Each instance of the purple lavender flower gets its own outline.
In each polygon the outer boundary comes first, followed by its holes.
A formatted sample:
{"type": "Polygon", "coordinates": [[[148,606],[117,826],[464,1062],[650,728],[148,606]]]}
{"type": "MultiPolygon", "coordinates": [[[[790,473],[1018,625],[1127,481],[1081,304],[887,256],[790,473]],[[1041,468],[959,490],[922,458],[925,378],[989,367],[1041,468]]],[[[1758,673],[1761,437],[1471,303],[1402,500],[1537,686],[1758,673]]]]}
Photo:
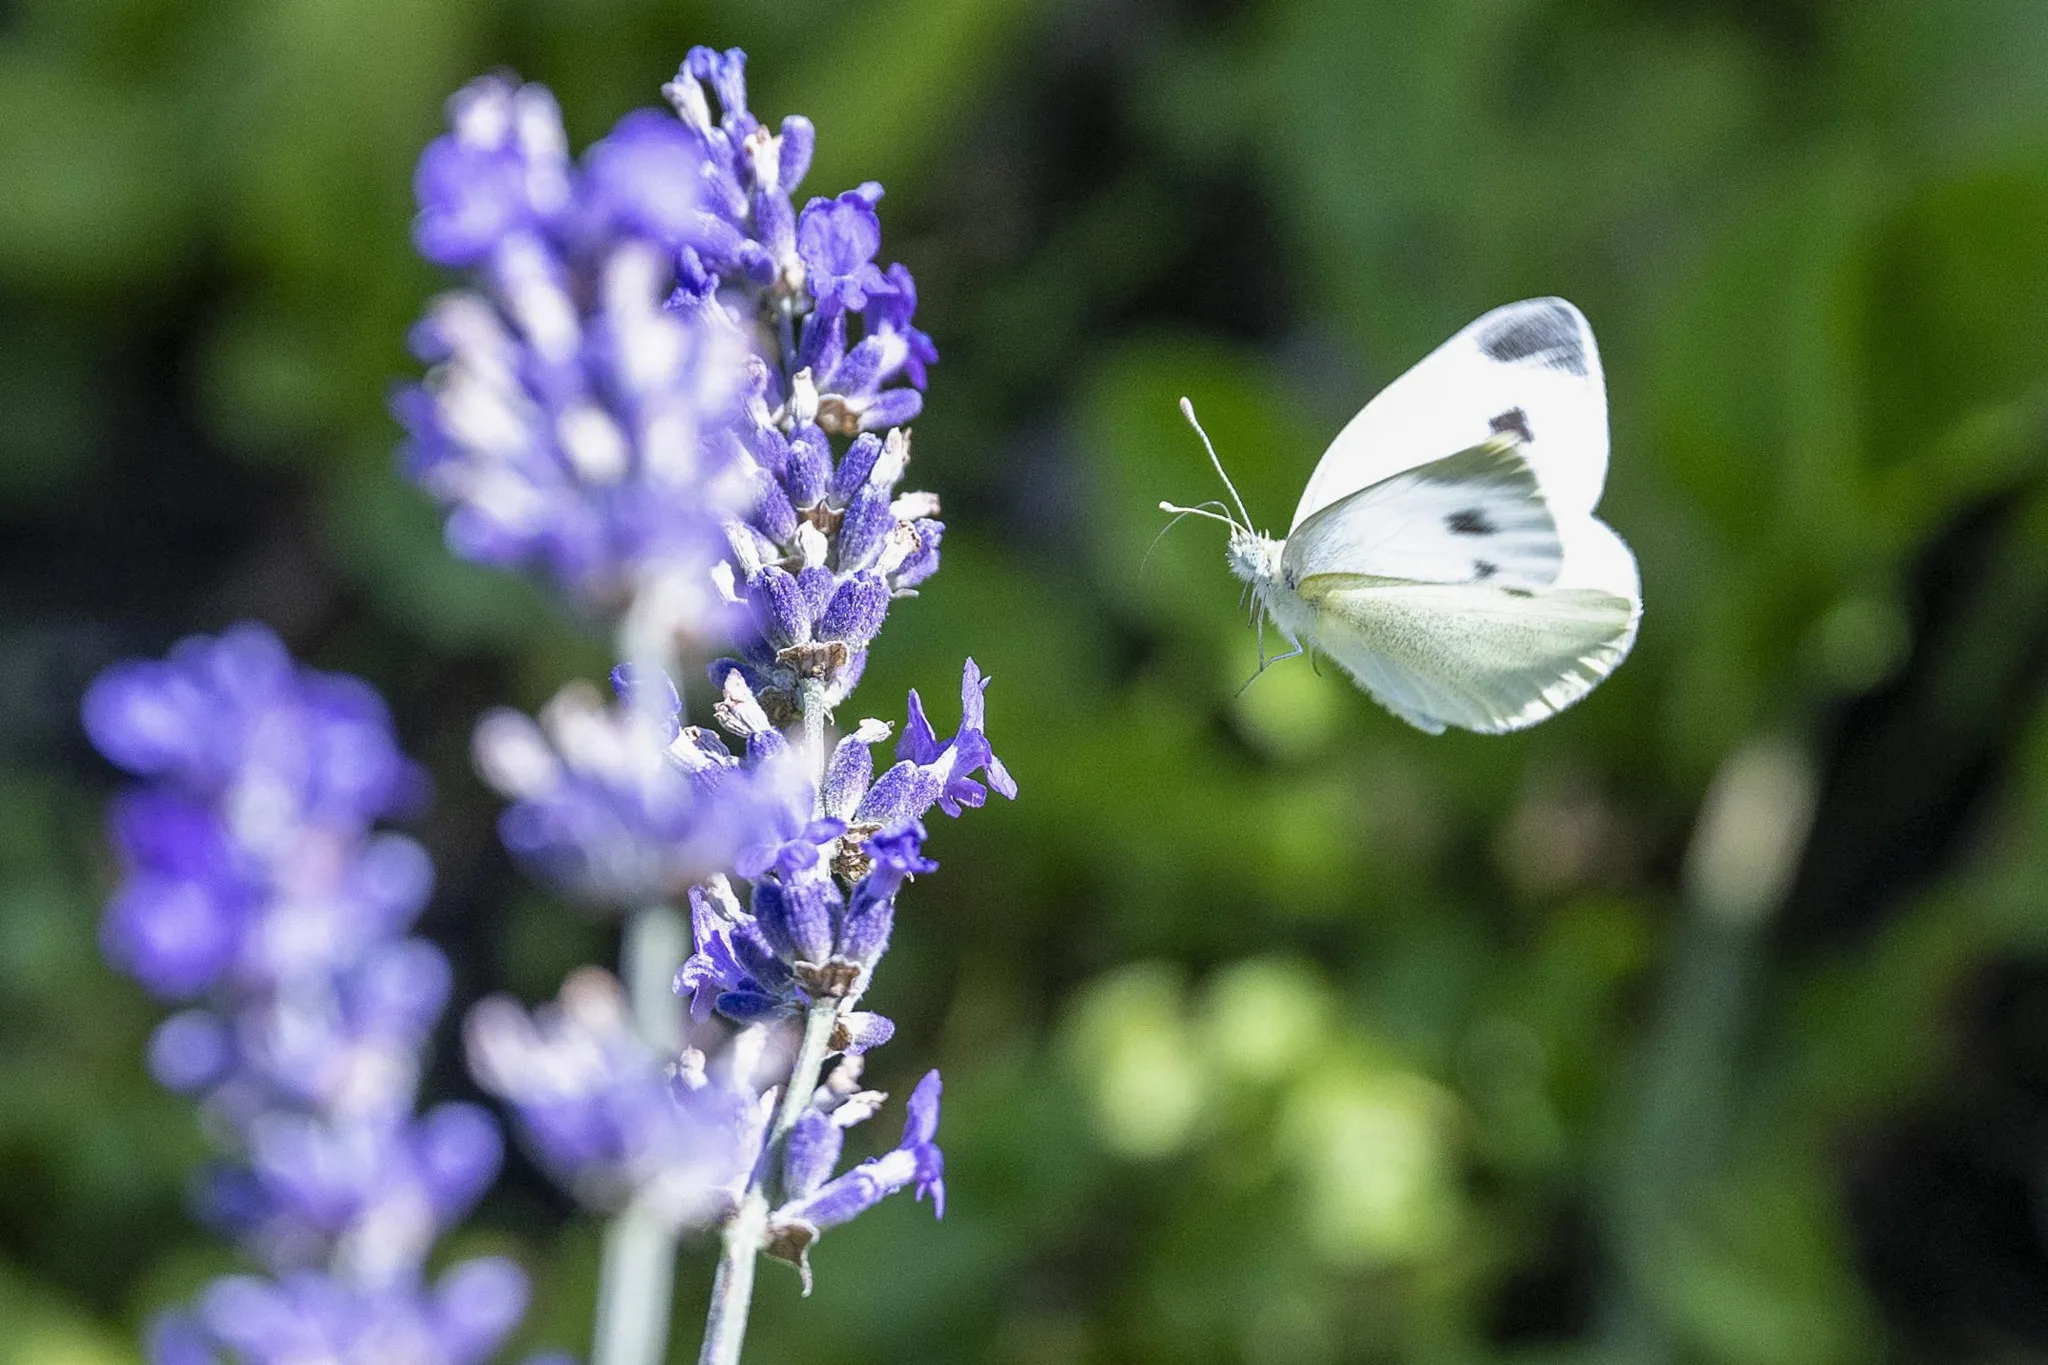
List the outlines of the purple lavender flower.
{"type": "Polygon", "coordinates": [[[411,924],[431,887],[431,869],[419,845],[401,835],[371,832],[373,822],[416,804],[425,781],[395,747],[381,701],[359,680],[298,669],[270,631],[247,623],[218,636],[186,639],[164,660],[117,663],[93,683],[82,704],[86,731],[107,758],[153,784],[121,794],[111,810],[110,831],[125,870],[102,931],[108,957],[164,998],[190,998],[216,985],[260,983],[342,968],[411,924]]]}
{"type": "Polygon", "coordinates": [[[409,435],[402,462],[411,476],[450,509],[448,542],[463,557],[501,566],[539,566],[586,606],[617,613],[633,595],[660,597],[668,630],[700,631],[716,612],[705,574],[719,546],[717,528],[725,503],[742,495],[745,481],[711,433],[737,410],[740,335],[719,310],[667,308],[682,252],[708,220],[700,205],[701,150],[687,128],[646,110],[628,116],[573,168],[552,99],[542,89],[487,76],[450,101],[454,132],[431,145],[421,161],[419,240],[430,259],[475,270],[475,287],[441,297],[414,331],[413,350],[433,368],[424,383],[403,389],[394,406],[409,435]]]}
{"type": "Polygon", "coordinates": [[[215,1282],[196,1314],[169,1317],[151,1335],[154,1360],[370,1360],[473,1361],[490,1353],[518,1318],[526,1288],[515,1266],[471,1261],[426,1290],[421,1271],[438,1232],[460,1219],[496,1175],[502,1148],[496,1124],[478,1107],[450,1103],[413,1115],[421,1052],[448,999],[449,966],[435,947],[405,935],[431,887],[432,870],[418,844],[374,825],[418,802],[424,783],[395,745],[381,700],[361,681],[300,668],[265,628],[245,625],[180,643],[166,660],[116,663],[93,684],[82,705],[87,732],[109,759],[149,782],[116,798],[109,823],[125,872],[102,927],[107,956],[160,996],[194,1002],[164,1021],[150,1041],[150,1069],[168,1087],[198,1096],[227,1150],[204,1184],[206,1212],[279,1280],[237,1275],[215,1282]]]}
{"type": "Polygon", "coordinates": [[[551,93],[539,85],[520,85],[493,75],[472,83],[449,101],[450,132],[430,144],[422,156],[414,180],[420,211],[415,223],[415,241],[422,255],[443,266],[466,267],[480,264],[501,244],[516,234],[549,233],[571,203],[570,166],[558,108],[551,93]]]}
{"type": "Polygon", "coordinates": [[[450,1266],[430,1288],[414,1285],[366,1290],[319,1272],[293,1272],[275,1280],[241,1274],[216,1279],[202,1295],[196,1312],[159,1318],[149,1332],[149,1355],[154,1365],[216,1365],[223,1353],[246,1365],[286,1365],[315,1360],[347,1365],[470,1365],[490,1358],[522,1317],[528,1292],[524,1273],[504,1258],[485,1257],[450,1266]]]}
{"type": "Polygon", "coordinates": [[[607,706],[593,688],[573,684],[554,697],[536,722],[516,710],[491,711],[479,722],[474,745],[477,766],[492,786],[515,801],[500,820],[505,845],[553,884],[590,905],[620,909],[681,896],[690,884],[731,865],[740,850],[763,838],[763,832],[802,822],[811,804],[811,786],[799,763],[783,751],[781,734],[735,693],[726,713],[749,716],[754,740],[746,757],[735,756],[715,734],[679,724],[680,702],[670,685],[656,702],[629,697],[631,677],[620,674],[621,701],[607,706]]]}
{"type": "Polygon", "coordinates": [[[530,1014],[503,996],[484,1001],[472,1011],[465,1026],[471,1069],[482,1085],[514,1106],[522,1133],[538,1158],[589,1206],[614,1212],[637,1202],[676,1228],[710,1223],[735,1208],[758,1155],[767,1118],[760,1096],[761,1035],[752,1035],[714,1059],[689,1051],[671,1067],[635,1033],[618,983],[598,968],[580,968],[566,980],[557,1002],[530,1014]]]}
{"type": "MultiPolygon", "coordinates": [[[[530,1014],[505,999],[479,1005],[466,1028],[472,1072],[517,1112],[519,1132],[538,1157],[583,1202],[621,1216],[607,1245],[600,1338],[638,1358],[662,1337],[612,1295],[665,1265],[645,1232],[726,1220],[727,1255],[753,1257],[763,1228],[800,1264],[809,1241],[907,1184],[943,1199],[936,1072],[916,1089],[902,1146],[835,1178],[845,1130],[873,1113],[884,1097],[856,1088],[862,1054],[891,1038],[892,1022],[857,1006],[891,937],[896,897],[911,878],[937,869],[922,851],[933,806],[951,815],[1017,788],[988,742],[980,671],[967,662],[959,730],[941,741],[914,692],[893,762],[877,777],[873,751],[891,728],[865,720],[828,751],[830,717],[856,686],[890,607],[938,571],[943,530],[936,496],[901,489],[935,346],[916,325],[917,285],[904,265],[883,265],[879,184],[796,204],[817,140],[808,119],[766,125],[749,109],[743,52],[693,48],[664,92],[679,119],[633,113],[573,166],[545,92],[485,80],[450,105],[456,128],[421,164],[419,241],[430,258],[476,272],[476,287],[438,302],[414,338],[432,373],[398,399],[413,474],[449,507],[450,544],[485,563],[538,565],[620,628],[619,702],[567,688],[538,717],[494,711],[476,732],[477,767],[511,801],[500,834],[522,861],[581,900],[635,910],[625,941],[643,953],[675,901],[688,894],[695,949],[674,979],[700,1032],[713,1012],[742,1026],[730,1046],[665,1054],[649,1044],[679,1022],[637,997],[632,1027],[616,983],[592,970],[571,976],[558,1003],[530,1014]],[[730,647],[710,668],[716,729],[686,725],[680,696],[655,666],[678,644],[730,647]],[[615,1253],[641,1267],[613,1275],[615,1253]]],[[[160,1072],[197,1086],[221,1066],[222,1042],[201,1025],[180,1022],[158,1048],[160,1072]]],[[[715,1360],[738,1358],[729,1304],[715,1360]]],[[[181,974],[216,971],[203,951],[181,974]]]]}
{"type": "MultiPolygon", "coordinates": [[[[896,747],[897,762],[868,786],[857,780],[861,765],[857,756],[835,757],[835,767],[845,775],[835,787],[828,781],[827,811],[846,819],[853,830],[897,829],[926,815],[934,805],[956,818],[963,807],[979,807],[986,802],[987,790],[973,775],[981,772],[990,788],[1013,800],[1018,787],[991,748],[985,729],[985,691],[989,682],[970,658],[963,668],[961,726],[952,738],[939,742],[915,690],[909,694],[907,723],[896,747]]],[[[858,731],[840,746],[864,741],[858,731]]]]}
{"type": "Polygon", "coordinates": [[[770,1215],[768,1230],[769,1253],[798,1264],[809,1288],[808,1249],[823,1232],[846,1223],[903,1188],[914,1187],[916,1199],[931,1194],[935,1217],[944,1217],[944,1157],[936,1142],[941,1088],[939,1072],[927,1072],[909,1098],[903,1139],[891,1153],[863,1162],[836,1178],[825,1180],[837,1161],[847,1123],[838,1120],[840,1111],[816,1104],[792,1132],[785,1152],[783,1189],[787,1200],[770,1215]]]}
{"type": "Polygon", "coordinates": [[[880,629],[892,598],[907,596],[937,568],[937,550],[944,526],[934,519],[938,500],[929,494],[896,492],[909,459],[909,440],[900,430],[884,440],[864,432],[835,463],[808,378],[798,375],[790,434],[786,435],[756,402],[750,451],[759,465],[753,511],[745,521],[728,525],[732,562],[722,569],[722,591],[749,614],[742,655],[713,665],[714,680],[737,669],[774,717],[791,713],[804,680],[821,682],[827,706],[842,700],[860,679],[869,645],[880,629]]]}
{"type": "MultiPolygon", "coordinates": [[[[1014,800],[1017,787],[989,745],[985,731],[985,680],[971,659],[963,670],[963,719],[956,735],[939,742],[914,690],[896,764],[876,780],[870,749],[890,734],[885,724],[868,719],[836,745],[827,764],[819,804],[825,815],[799,826],[785,820],[782,835],[744,850],[734,866],[753,883],[745,909],[722,876],[690,890],[695,951],[677,975],[676,991],[690,998],[693,1017],[705,1019],[713,1009],[740,1023],[754,1023],[798,1012],[813,998],[859,999],[892,934],[895,898],[905,880],[938,867],[921,853],[926,832],[921,820],[935,804],[952,816],[986,801],[986,789],[972,775],[979,771],[996,790],[1014,800]]],[[[864,1015],[844,1027],[835,1045],[856,1053],[885,1040],[894,1027],[884,1017],[864,1015]]]]}

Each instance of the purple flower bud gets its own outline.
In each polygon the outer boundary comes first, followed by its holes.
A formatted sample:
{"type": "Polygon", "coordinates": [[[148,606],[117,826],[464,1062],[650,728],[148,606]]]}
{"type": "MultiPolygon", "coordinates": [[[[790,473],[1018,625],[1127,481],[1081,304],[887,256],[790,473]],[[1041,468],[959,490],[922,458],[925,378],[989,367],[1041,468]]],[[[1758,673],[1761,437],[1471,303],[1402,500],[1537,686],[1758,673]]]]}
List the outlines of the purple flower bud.
{"type": "Polygon", "coordinates": [[[893,930],[894,894],[878,890],[865,882],[855,887],[847,908],[837,947],[839,956],[864,967],[871,967],[886,952],[893,930]]]}
{"type": "Polygon", "coordinates": [[[747,449],[756,461],[774,477],[780,481],[786,474],[789,452],[788,440],[778,427],[764,423],[749,425],[746,440],[747,449]]]}
{"type": "Polygon", "coordinates": [[[756,235],[767,251],[776,259],[784,259],[797,251],[798,226],[793,207],[787,195],[776,191],[760,191],[754,197],[752,208],[756,235]]]}
{"type": "Polygon", "coordinates": [[[826,814],[842,821],[851,818],[873,780],[872,745],[887,737],[888,727],[879,721],[865,720],[855,731],[838,742],[828,762],[824,782],[823,803],[826,814]]]}
{"type": "Polygon", "coordinates": [[[844,1146],[844,1130],[833,1121],[829,1113],[809,1108],[797,1121],[788,1134],[783,1163],[782,1188],[786,1198],[800,1199],[814,1192],[829,1178],[837,1165],[844,1146]]]}
{"type": "Polygon", "coordinates": [[[891,495],[886,488],[877,488],[871,481],[861,485],[849,501],[839,533],[839,562],[843,571],[867,568],[875,562],[896,522],[890,510],[891,495]]]}
{"type": "Polygon", "coordinates": [[[932,1194],[935,1216],[944,1216],[943,1156],[936,1142],[941,1087],[937,1071],[932,1071],[919,1084],[911,1095],[903,1140],[893,1152],[861,1164],[805,1197],[788,1202],[773,1213],[770,1226],[806,1224],[814,1234],[849,1221],[891,1194],[914,1183],[917,1197],[932,1194]]]}
{"type": "Polygon", "coordinates": [[[839,1024],[845,1035],[844,1053],[851,1057],[857,1057],[888,1042],[895,1032],[894,1022],[878,1013],[862,1011],[847,1011],[840,1016],[839,1024]]]}
{"type": "Polygon", "coordinates": [[[744,71],[747,56],[742,49],[734,48],[722,52],[699,45],[687,54],[682,70],[694,78],[710,81],[720,103],[724,120],[728,123],[749,119],[744,71]]]}
{"type": "Polygon", "coordinates": [[[756,498],[751,519],[753,526],[771,541],[784,544],[793,539],[799,526],[798,516],[781,480],[764,469],[756,474],[756,498]]]}
{"type": "Polygon", "coordinates": [[[235,959],[244,927],[245,914],[215,889],[198,882],[139,877],[130,880],[109,903],[101,932],[101,946],[109,961],[137,979],[156,996],[166,999],[190,998],[220,980],[235,959]]]}
{"type": "Polygon", "coordinates": [[[830,493],[835,500],[843,503],[866,484],[878,458],[882,451],[882,439],[870,432],[864,432],[857,435],[842,458],[830,486],[830,493]]]}
{"type": "Polygon", "coordinates": [[[460,1103],[444,1103],[422,1115],[415,1139],[417,1155],[434,1207],[444,1222],[453,1222],[464,1214],[497,1176],[504,1147],[497,1125],[481,1107],[460,1103]]]}
{"type": "Polygon", "coordinates": [[[529,1296],[525,1273],[514,1262],[502,1257],[481,1257],[459,1263],[445,1272],[435,1284],[432,1295],[432,1314],[437,1333],[452,1361],[480,1361],[491,1356],[520,1321],[529,1296]]]}
{"type": "Polygon", "coordinates": [[[834,938],[844,906],[844,898],[827,870],[818,864],[786,876],[785,890],[790,936],[796,945],[798,960],[822,964],[831,956],[834,938]]]}
{"type": "Polygon", "coordinates": [[[452,132],[432,142],[422,156],[414,178],[419,211],[414,227],[415,242],[423,256],[444,266],[476,265],[511,233],[544,229],[564,208],[570,191],[566,140],[552,95],[542,86],[517,84],[494,75],[472,82],[448,102],[452,132]]]}
{"type": "Polygon", "coordinates": [[[846,349],[846,314],[836,307],[815,310],[806,318],[797,354],[797,368],[817,374],[830,374],[840,365],[846,349]]]}
{"type": "Polygon", "coordinates": [[[757,624],[772,646],[779,649],[809,640],[812,633],[809,605],[793,576],[781,568],[770,566],[759,573],[750,581],[747,590],[757,624]]]}
{"type": "Polygon", "coordinates": [[[857,647],[865,647],[879,631],[888,610],[889,592],[886,584],[877,574],[857,573],[842,582],[820,617],[817,633],[820,639],[842,641],[857,647]]]}
{"type": "Polygon", "coordinates": [[[820,638],[832,638],[823,631],[822,622],[835,599],[839,588],[838,580],[832,572],[822,566],[815,565],[802,569],[797,576],[798,586],[804,597],[808,615],[812,621],[820,623],[813,632],[820,638]]]}
{"type": "Polygon", "coordinates": [[[661,741],[664,745],[671,743],[680,735],[681,699],[672,679],[659,669],[651,669],[629,661],[615,666],[609,677],[614,693],[635,715],[653,719],[658,722],[661,741]]]}
{"type": "Polygon", "coordinates": [[[845,397],[863,397],[873,394],[881,381],[883,366],[887,357],[886,342],[881,338],[870,335],[852,347],[840,362],[827,376],[821,387],[845,397]]]}
{"type": "Polygon", "coordinates": [[[184,1093],[203,1089],[223,1075],[234,1060],[233,1043],[226,1024],[216,1015],[204,1009],[189,1009],[168,1017],[156,1028],[149,1041],[148,1062],[151,1075],[167,1089],[184,1093]]]}
{"type": "Polygon", "coordinates": [[[793,193],[808,173],[815,145],[815,131],[811,121],[800,115],[792,115],[785,118],[781,126],[778,175],[780,187],[785,193],[793,193]]]}
{"type": "Polygon", "coordinates": [[[882,391],[860,412],[859,427],[865,431],[881,431],[908,424],[922,411],[923,394],[915,388],[896,388],[882,391]]]}
{"type": "Polygon", "coordinates": [[[832,475],[832,455],[826,435],[814,424],[805,424],[792,433],[790,460],[785,482],[792,503],[801,509],[813,506],[823,499],[832,475]]]}

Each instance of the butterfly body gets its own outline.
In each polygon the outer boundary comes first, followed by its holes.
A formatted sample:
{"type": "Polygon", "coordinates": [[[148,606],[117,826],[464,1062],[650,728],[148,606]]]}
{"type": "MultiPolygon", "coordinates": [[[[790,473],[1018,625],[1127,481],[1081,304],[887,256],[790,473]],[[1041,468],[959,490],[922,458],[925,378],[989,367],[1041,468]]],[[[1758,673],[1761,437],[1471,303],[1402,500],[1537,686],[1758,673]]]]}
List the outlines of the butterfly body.
{"type": "Polygon", "coordinates": [[[1451,726],[1497,734],[1535,724],[1583,697],[1625,657],[1635,637],[1641,602],[1634,557],[1617,535],[1591,514],[1604,479],[1607,451],[1604,387],[1591,334],[1578,310],[1559,299],[1538,299],[1496,309],[1464,329],[1371,402],[1337,437],[1309,481],[1287,538],[1275,540],[1230,517],[1229,566],[1292,645],[1328,656],[1392,713],[1433,734],[1451,726]]]}

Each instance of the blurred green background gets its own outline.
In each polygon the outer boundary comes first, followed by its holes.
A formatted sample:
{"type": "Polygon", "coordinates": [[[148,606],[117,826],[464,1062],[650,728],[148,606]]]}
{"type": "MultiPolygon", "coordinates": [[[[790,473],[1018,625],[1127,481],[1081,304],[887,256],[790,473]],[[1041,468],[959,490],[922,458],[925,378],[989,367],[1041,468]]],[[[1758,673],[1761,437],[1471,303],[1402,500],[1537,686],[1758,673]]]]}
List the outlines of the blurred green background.
{"type": "MultiPolygon", "coordinates": [[[[388,386],[412,372],[402,334],[439,280],[409,254],[410,169],[450,90],[499,64],[555,87],[579,146],[655,93],[691,42],[747,46],[761,113],[808,112],[821,132],[811,193],[881,178],[887,254],[912,266],[940,349],[912,478],[947,502],[947,568],[883,635],[852,715],[899,716],[906,685],[945,697],[967,652],[992,672],[991,730],[1023,797],[939,830],[872,1000],[903,1026],[869,1076],[900,1094],[931,1063],[945,1070],[949,1217],[897,1200],[820,1246],[816,1297],[765,1271],[750,1359],[767,1362],[1794,1363],[2048,1360],[2048,41],[2040,0],[1261,0],[716,0],[7,0],[0,32],[0,1362],[123,1362],[142,1318],[231,1262],[184,1211],[185,1178],[206,1147],[189,1107],[154,1090],[139,1059],[155,1009],[96,960],[105,770],[76,729],[77,691],[108,660],[257,614],[314,662],[374,680],[440,787],[421,829],[442,871],[427,930],[457,954],[462,991],[548,996],[569,964],[611,957],[617,932],[547,900],[507,866],[465,751],[471,717],[605,667],[603,647],[526,584],[449,560],[430,507],[393,475],[388,386]],[[1280,524],[1321,447],[1363,399],[1484,308],[1554,291],[1593,318],[1609,377],[1616,453],[1604,513],[1640,555],[1648,609],[1635,657],[1584,705],[1522,737],[1421,737],[1298,661],[1236,694],[1257,660],[1213,526],[1180,527],[1141,568],[1158,501],[1217,492],[1173,401],[1192,394],[1258,516],[1280,524]]],[[[449,1250],[511,1249],[541,1281],[526,1342],[583,1346],[598,1233],[521,1161],[449,1250]]],[[[679,1291],[678,1351],[691,1353],[709,1265],[700,1248],[679,1291]]],[[[430,1089],[471,1094],[445,1036],[430,1089]]]]}

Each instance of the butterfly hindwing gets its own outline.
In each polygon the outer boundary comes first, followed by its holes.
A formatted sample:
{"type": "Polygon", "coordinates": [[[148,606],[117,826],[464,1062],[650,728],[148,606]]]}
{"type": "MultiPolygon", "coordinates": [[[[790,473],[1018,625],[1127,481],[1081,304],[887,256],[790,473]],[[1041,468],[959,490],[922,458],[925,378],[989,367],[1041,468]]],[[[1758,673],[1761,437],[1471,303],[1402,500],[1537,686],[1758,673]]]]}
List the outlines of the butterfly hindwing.
{"type": "Polygon", "coordinates": [[[1443,456],[1497,439],[1518,441],[1555,516],[1590,513],[1598,500],[1609,458],[1604,377],[1590,327],[1578,309],[1563,299],[1541,298],[1505,305],[1478,318],[1392,383],[1349,422],[1328,448],[1304,491],[1292,524],[1297,531],[1320,511],[1365,488],[1443,456]]]}
{"type": "Polygon", "coordinates": [[[1540,588],[1556,580],[1564,557],[1558,530],[1518,442],[1496,439],[1390,477],[1326,506],[1297,527],[1286,543],[1282,569],[1297,581],[1316,574],[1347,573],[1424,583],[1487,582],[1497,587],[1540,588]]]}
{"type": "Polygon", "coordinates": [[[1372,695],[1400,717],[1433,734],[1451,724],[1482,733],[1502,733],[1535,724],[1579,700],[1619,665],[1633,643],[1639,607],[1631,599],[1595,589],[1520,590],[1480,584],[1419,584],[1352,574],[1320,574],[1301,579],[1298,592],[1315,617],[1313,645],[1340,663],[1372,695]]]}

